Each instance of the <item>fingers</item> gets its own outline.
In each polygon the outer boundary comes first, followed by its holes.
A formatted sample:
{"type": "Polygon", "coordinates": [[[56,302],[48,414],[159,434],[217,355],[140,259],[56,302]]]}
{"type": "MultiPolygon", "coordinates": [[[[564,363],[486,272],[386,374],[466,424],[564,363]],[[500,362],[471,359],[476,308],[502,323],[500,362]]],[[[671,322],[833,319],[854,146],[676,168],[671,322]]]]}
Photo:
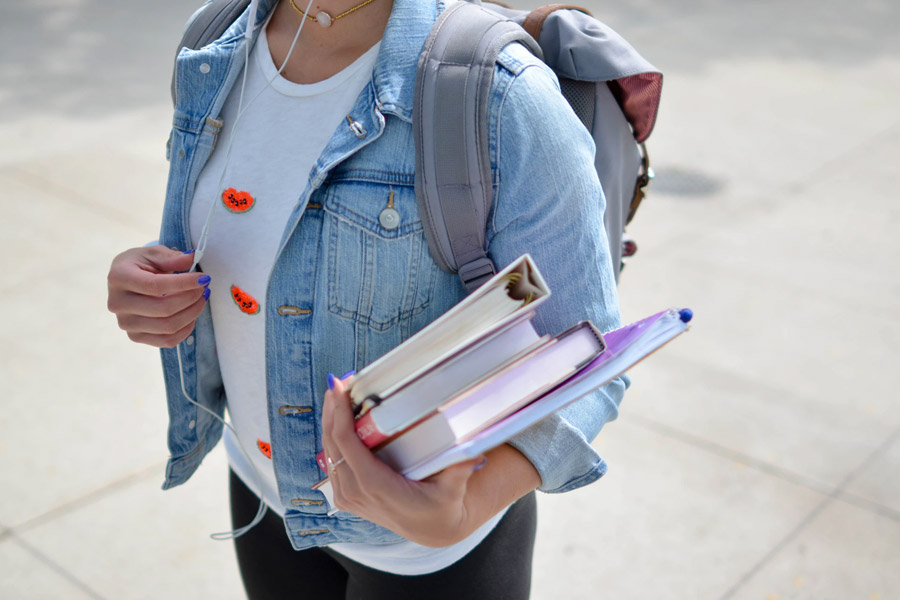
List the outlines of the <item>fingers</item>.
{"type": "Polygon", "coordinates": [[[365,516],[366,510],[365,493],[361,489],[355,473],[347,463],[338,461],[339,464],[329,465],[329,480],[331,481],[334,504],[340,510],[353,513],[359,516],[365,516]]]}
{"type": "Polygon", "coordinates": [[[481,457],[452,466],[426,481],[418,482],[409,480],[397,473],[373,454],[357,436],[351,401],[344,382],[333,377],[329,377],[331,389],[325,394],[322,416],[323,432],[323,446],[332,463],[329,470],[334,506],[395,531],[406,537],[435,546],[446,545],[445,541],[455,539],[461,523],[467,518],[466,497],[469,482],[476,467],[482,463],[481,457]]]}
{"type": "Polygon", "coordinates": [[[193,265],[194,255],[194,250],[183,251],[172,249],[162,245],[156,245],[144,248],[147,252],[144,255],[149,263],[159,272],[174,272],[187,271],[193,265]]]}
{"type": "Polygon", "coordinates": [[[393,474],[392,470],[376,458],[357,436],[354,425],[355,421],[351,406],[349,394],[345,391],[344,382],[335,377],[333,390],[326,393],[326,404],[331,404],[330,429],[330,438],[338,456],[344,458],[345,462],[364,485],[369,481],[380,480],[379,475],[385,470],[393,474]]]}
{"type": "MultiPolygon", "coordinates": [[[[349,395],[346,391],[346,385],[355,373],[351,370],[340,379],[329,373],[329,390],[325,393],[322,415],[323,448],[326,452],[326,457],[331,457],[334,462],[343,457],[334,441],[335,419],[335,405],[339,403],[343,405],[350,406],[351,401],[349,395]]],[[[353,418],[351,413],[351,428],[353,424],[353,418]]]]}
{"type": "Polygon", "coordinates": [[[130,340],[158,347],[172,347],[187,338],[193,328],[194,322],[203,310],[210,295],[208,287],[211,280],[210,276],[200,273],[176,273],[172,271],[190,269],[194,255],[160,246],[128,249],[114,259],[108,275],[108,309],[116,315],[120,328],[126,331],[130,340]]]}
{"type": "Polygon", "coordinates": [[[174,294],[162,297],[139,294],[132,292],[121,291],[109,296],[108,309],[119,317],[120,326],[124,325],[121,317],[128,315],[144,317],[164,318],[172,316],[195,304],[200,298],[209,297],[208,288],[202,287],[193,290],[174,294]]]}
{"type": "MultiPolygon", "coordinates": [[[[335,462],[339,462],[342,458],[342,456],[334,443],[332,434],[334,419],[334,398],[331,389],[325,393],[323,404],[322,415],[322,442],[326,460],[327,473],[330,478],[332,475],[332,468],[335,462]]],[[[333,375],[329,374],[329,389],[334,383],[333,375]]]]}
{"type": "Polygon", "coordinates": [[[145,344],[159,348],[173,348],[183,341],[190,335],[194,328],[194,322],[192,322],[182,329],[170,335],[159,335],[153,334],[128,332],[128,336],[132,341],[145,344]]]}
{"type": "Polygon", "coordinates": [[[356,497],[358,491],[352,471],[343,459],[342,455],[334,441],[333,435],[334,425],[334,408],[336,400],[336,394],[332,387],[336,382],[333,375],[329,374],[329,389],[325,394],[322,413],[322,420],[323,448],[326,458],[327,474],[331,482],[333,498],[335,507],[343,511],[354,512],[355,507],[349,502],[348,498],[356,497]],[[342,473],[338,474],[338,469],[343,469],[342,473]]]}
{"type": "MultiPolygon", "coordinates": [[[[148,270],[145,266],[134,263],[130,263],[122,266],[110,275],[115,275],[115,287],[120,290],[153,297],[160,297],[182,292],[200,289],[210,282],[210,276],[195,272],[187,273],[160,273],[148,270]]],[[[114,285],[111,280],[110,285],[114,285]]]]}
{"type": "Polygon", "coordinates": [[[168,335],[175,334],[194,322],[202,312],[207,302],[208,291],[201,292],[197,290],[180,294],[170,298],[161,298],[157,299],[138,296],[131,299],[132,307],[129,313],[116,314],[120,328],[130,333],[139,334],[168,335]]]}
{"type": "Polygon", "coordinates": [[[323,408],[323,445],[325,452],[334,462],[343,459],[340,465],[333,468],[329,473],[334,493],[335,505],[340,509],[365,517],[372,508],[372,499],[384,496],[385,486],[398,485],[397,478],[405,482],[403,478],[374,456],[371,452],[356,435],[350,397],[345,388],[345,382],[333,377],[333,388],[326,393],[323,408]]]}
{"type": "Polygon", "coordinates": [[[185,270],[191,267],[193,256],[189,255],[160,246],[145,248],[135,248],[118,255],[113,261],[108,276],[108,284],[111,296],[115,291],[124,291],[149,296],[158,297],[198,289],[209,283],[209,276],[196,273],[175,273],[176,270],[185,270]]]}
{"type": "Polygon", "coordinates": [[[333,410],[334,404],[333,395],[330,390],[325,393],[323,404],[321,421],[323,440],[323,447],[326,457],[330,457],[335,460],[339,459],[332,454],[333,449],[331,441],[331,434],[333,426],[333,410]]]}

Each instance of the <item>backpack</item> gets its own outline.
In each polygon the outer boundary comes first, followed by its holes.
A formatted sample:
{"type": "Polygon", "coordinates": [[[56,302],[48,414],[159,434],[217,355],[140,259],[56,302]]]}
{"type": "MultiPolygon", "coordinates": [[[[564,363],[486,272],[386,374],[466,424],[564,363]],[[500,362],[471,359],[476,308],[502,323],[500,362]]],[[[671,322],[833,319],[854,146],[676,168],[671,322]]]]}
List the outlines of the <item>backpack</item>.
{"type": "MultiPolygon", "coordinates": [[[[595,165],[607,201],[604,219],[616,281],[627,257],[635,253],[637,247],[625,234],[625,227],[632,220],[653,175],[644,143],[655,125],[662,85],[662,74],[646,61],[618,34],[592,17],[586,9],[565,5],[548,5],[529,12],[474,0],[456,2],[440,14],[430,33],[418,63],[413,114],[416,160],[415,184],[420,216],[432,257],[443,270],[456,273],[469,293],[497,272],[485,249],[485,234],[492,201],[492,191],[487,136],[487,99],[498,53],[509,43],[520,42],[550,67],[558,77],[562,93],[596,143],[595,165]]],[[[178,48],[198,49],[218,38],[249,5],[251,0],[212,0],[190,21],[178,48]]],[[[174,102],[175,82],[173,75],[172,94],[174,102]]]]}

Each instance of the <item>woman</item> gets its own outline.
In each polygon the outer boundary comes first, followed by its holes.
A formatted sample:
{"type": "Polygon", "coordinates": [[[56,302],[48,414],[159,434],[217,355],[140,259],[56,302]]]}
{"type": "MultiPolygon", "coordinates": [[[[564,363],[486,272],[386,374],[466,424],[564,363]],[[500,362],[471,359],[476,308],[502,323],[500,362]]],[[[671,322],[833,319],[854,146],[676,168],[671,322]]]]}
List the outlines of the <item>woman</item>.
{"type": "MultiPolygon", "coordinates": [[[[249,43],[244,38],[250,18],[246,12],[219,40],[198,51],[182,51],[176,66],[176,109],[168,153],[171,165],[159,246],[130,249],[114,259],[109,276],[109,306],[133,341],[161,347],[170,413],[167,488],[185,482],[222,435],[222,424],[194,403],[221,417],[226,404],[235,430],[224,435],[231,468],[231,502],[235,528],[251,520],[260,497],[271,510],[264,521],[235,540],[242,575],[249,597],[402,598],[527,598],[535,523],[533,489],[562,493],[601,477],[606,466],[589,444],[605,421],[614,418],[626,384],[620,379],[490,452],[483,459],[454,466],[423,482],[410,482],[381,463],[356,438],[344,381],[329,374],[359,369],[402,342],[461,300],[465,293],[456,276],[439,270],[430,256],[416,207],[411,113],[417,58],[441,6],[424,0],[322,0],[308,7],[289,1],[262,0],[249,43]],[[331,461],[334,507],[310,487],[322,477],[314,457],[322,449],[331,461]],[[203,248],[199,272],[190,272],[195,248],[203,248]],[[203,225],[212,214],[206,240],[203,225]]],[[[502,51],[492,85],[489,119],[494,199],[487,235],[489,255],[500,269],[526,251],[532,254],[554,293],[534,321],[539,330],[553,334],[584,318],[606,331],[618,325],[617,300],[602,220],[603,198],[593,165],[593,143],[559,93],[553,73],[520,46],[502,51]]]]}

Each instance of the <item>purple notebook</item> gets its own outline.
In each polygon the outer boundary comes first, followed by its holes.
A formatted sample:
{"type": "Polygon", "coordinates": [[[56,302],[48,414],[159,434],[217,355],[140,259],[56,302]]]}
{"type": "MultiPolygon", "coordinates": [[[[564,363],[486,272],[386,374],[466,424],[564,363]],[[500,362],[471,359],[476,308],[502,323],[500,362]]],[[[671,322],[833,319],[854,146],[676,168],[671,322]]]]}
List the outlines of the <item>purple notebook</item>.
{"type": "Polygon", "coordinates": [[[406,470],[403,474],[411,479],[420,480],[456,463],[473,458],[503,443],[510,438],[570,403],[603,386],[688,329],[692,314],[689,309],[669,309],[602,335],[607,347],[603,353],[565,381],[523,408],[490,427],[480,432],[465,442],[406,470]]]}

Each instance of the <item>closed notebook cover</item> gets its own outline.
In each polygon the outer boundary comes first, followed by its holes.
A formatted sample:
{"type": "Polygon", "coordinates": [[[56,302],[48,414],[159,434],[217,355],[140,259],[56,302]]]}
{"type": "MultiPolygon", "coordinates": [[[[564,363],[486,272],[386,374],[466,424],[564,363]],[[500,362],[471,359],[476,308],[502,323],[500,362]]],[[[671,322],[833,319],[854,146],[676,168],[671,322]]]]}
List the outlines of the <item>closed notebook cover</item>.
{"type": "MultiPolygon", "coordinates": [[[[421,480],[454,464],[476,457],[501,444],[546,417],[611,381],[688,329],[692,314],[688,309],[670,309],[602,335],[607,347],[600,355],[567,380],[530,404],[477,434],[468,440],[403,471],[406,477],[413,480],[421,480]]],[[[321,491],[332,505],[330,483],[327,478],[314,485],[312,489],[321,491]]]]}
{"type": "Polygon", "coordinates": [[[603,352],[605,347],[601,334],[588,322],[581,322],[510,364],[471,386],[441,406],[434,414],[398,436],[377,451],[376,455],[399,472],[474,435],[536,399],[567,379],[603,352]]]}
{"type": "Polygon", "coordinates": [[[608,383],[688,329],[691,316],[689,309],[670,309],[603,335],[607,346],[605,351],[576,374],[540,398],[473,437],[469,440],[405,470],[403,474],[409,479],[421,480],[451,465],[476,457],[508,440],[549,415],[608,383]]]}
{"type": "Polygon", "coordinates": [[[355,376],[348,389],[354,405],[359,408],[368,397],[383,399],[435,367],[500,329],[509,327],[524,318],[531,318],[536,307],[550,296],[550,291],[530,256],[525,253],[447,312],[396,348],[364,368],[355,376]],[[504,295],[522,304],[518,307],[479,328],[472,329],[470,316],[490,311],[497,297],[498,289],[508,290],[504,295]]]}

